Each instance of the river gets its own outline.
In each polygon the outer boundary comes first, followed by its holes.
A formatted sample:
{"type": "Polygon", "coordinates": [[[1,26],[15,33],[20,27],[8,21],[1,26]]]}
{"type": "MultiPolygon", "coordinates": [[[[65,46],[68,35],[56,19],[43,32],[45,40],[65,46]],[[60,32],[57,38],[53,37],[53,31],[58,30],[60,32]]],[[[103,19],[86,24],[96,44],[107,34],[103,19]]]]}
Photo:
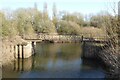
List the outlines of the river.
{"type": "Polygon", "coordinates": [[[31,57],[27,59],[20,59],[12,62],[12,64],[9,64],[5,66],[3,66],[3,69],[2,74],[3,78],[101,78],[101,80],[105,77],[105,75],[104,71],[101,67],[99,63],[95,61],[83,59],[81,57],[82,51],[81,44],[79,43],[37,43],[36,48],[36,54],[31,57]]]}

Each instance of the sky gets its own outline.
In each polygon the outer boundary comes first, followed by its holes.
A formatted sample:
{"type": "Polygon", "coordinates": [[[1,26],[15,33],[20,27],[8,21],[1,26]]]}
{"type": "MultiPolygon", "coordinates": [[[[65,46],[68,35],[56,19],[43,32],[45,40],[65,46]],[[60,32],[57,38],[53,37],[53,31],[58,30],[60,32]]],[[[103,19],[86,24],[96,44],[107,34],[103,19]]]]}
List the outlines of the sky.
{"type": "Polygon", "coordinates": [[[114,2],[118,3],[119,0],[8,0],[10,1],[6,0],[0,0],[0,9],[17,10],[15,9],[22,8],[28,8],[32,7],[30,8],[34,7],[34,3],[38,4],[37,5],[38,10],[43,11],[43,6],[46,1],[47,5],[47,8],[50,15],[52,15],[52,8],[54,3],[56,4],[57,10],[58,12],[62,11],[66,11],[71,13],[76,12],[77,12],[81,13],[85,15],[92,14],[96,14],[102,11],[106,11],[106,10],[110,12],[112,12],[110,8],[113,3],[114,2]]]}

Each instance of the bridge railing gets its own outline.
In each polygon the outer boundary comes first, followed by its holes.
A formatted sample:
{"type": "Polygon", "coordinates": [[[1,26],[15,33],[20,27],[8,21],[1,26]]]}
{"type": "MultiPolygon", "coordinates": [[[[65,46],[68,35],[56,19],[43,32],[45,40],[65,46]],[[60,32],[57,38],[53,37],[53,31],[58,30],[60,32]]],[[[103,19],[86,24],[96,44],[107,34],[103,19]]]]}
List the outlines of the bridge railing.
{"type": "Polygon", "coordinates": [[[60,39],[58,40],[63,39],[81,39],[81,36],[71,35],[53,35],[41,34],[43,35],[38,35],[37,38],[40,39],[49,39],[47,40],[51,39],[49,40],[56,39],[60,39]]]}
{"type": "Polygon", "coordinates": [[[95,40],[98,41],[96,40],[107,41],[108,40],[107,36],[100,34],[99,36],[95,36],[91,34],[87,34],[73,35],[67,35],[69,34],[65,35],[51,34],[37,34],[35,38],[35,39],[42,40],[69,40],[74,41],[72,40],[77,41],[82,40],[83,38],[86,39],[91,40],[95,40]]]}

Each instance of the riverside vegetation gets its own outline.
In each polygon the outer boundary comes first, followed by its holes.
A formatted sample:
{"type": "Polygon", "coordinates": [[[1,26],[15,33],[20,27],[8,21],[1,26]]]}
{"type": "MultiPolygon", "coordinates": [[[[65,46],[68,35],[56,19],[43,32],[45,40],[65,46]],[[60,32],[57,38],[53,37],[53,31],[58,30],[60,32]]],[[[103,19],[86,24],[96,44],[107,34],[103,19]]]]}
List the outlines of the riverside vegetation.
{"type": "Polygon", "coordinates": [[[6,10],[1,10],[0,13],[0,20],[1,24],[0,29],[0,36],[2,36],[3,45],[8,44],[14,44],[23,41],[26,36],[29,37],[33,37],[37,34],[42,33],[47,34],[51,34],[74,35],[79,35],[88,36],[85,34],[91,34],[93,38],[94,37],[106,36],[110,38],[110,44],[109,48],[106,48],[110,50],[108,50],[107,51],[105,47],[103,47],[106,52],[108,53],[112,53],[119,56],[120,55],[119,51],[120,52],[119,48],[120,48],[119,42],[120,34],[120,22],[118,19],[119,16],[115,15],[111,15],[110,13],[106,12],[101,12],[95,15],[89,16],[85,16],[88,18],[85,18],[82,14],[75,12],[77,13],[69,13],[65,11],[60,12],[58,13],[55,3],[53,6],[53,13],[52,18],[48,16],[47,4],[44,5],[44,7],[43,11],[38,10],[37,7],[37,6],[36,2],[33,8],[20,8],[16,10],[11,12],[6,10]]]}

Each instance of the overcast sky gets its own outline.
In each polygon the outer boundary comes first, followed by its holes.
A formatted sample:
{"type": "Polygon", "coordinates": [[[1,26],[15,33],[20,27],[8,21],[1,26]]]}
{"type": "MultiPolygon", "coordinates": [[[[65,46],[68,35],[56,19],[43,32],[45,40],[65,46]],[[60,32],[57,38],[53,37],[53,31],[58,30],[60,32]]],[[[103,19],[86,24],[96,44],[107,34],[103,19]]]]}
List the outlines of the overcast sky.
{"type": "Polygon", "coordinates": [[[53,3],[55,3],[57,7],[58,12],[61,11],[75,12],[79,12],[85,15],[88,14],[92,13],[95,14],[101,11],[105,11],[106,10],[110,12],[111,12],[110,7],[113,3],[113,2],[117,2],[116,3],[120,0],[88,0],[90,1],[86,0],[8,0],[10,1],[6,0],[0,0],[0,9],[4,9],[15,10],[19,8],[25,8],[34,7],[34,3],[38,3],[37,4],[38,9],[42,11],[43,10],[43,6],[46,1],[47,5],[47,8],[50,15],[52,14],[52,11],[53,3]]]}

